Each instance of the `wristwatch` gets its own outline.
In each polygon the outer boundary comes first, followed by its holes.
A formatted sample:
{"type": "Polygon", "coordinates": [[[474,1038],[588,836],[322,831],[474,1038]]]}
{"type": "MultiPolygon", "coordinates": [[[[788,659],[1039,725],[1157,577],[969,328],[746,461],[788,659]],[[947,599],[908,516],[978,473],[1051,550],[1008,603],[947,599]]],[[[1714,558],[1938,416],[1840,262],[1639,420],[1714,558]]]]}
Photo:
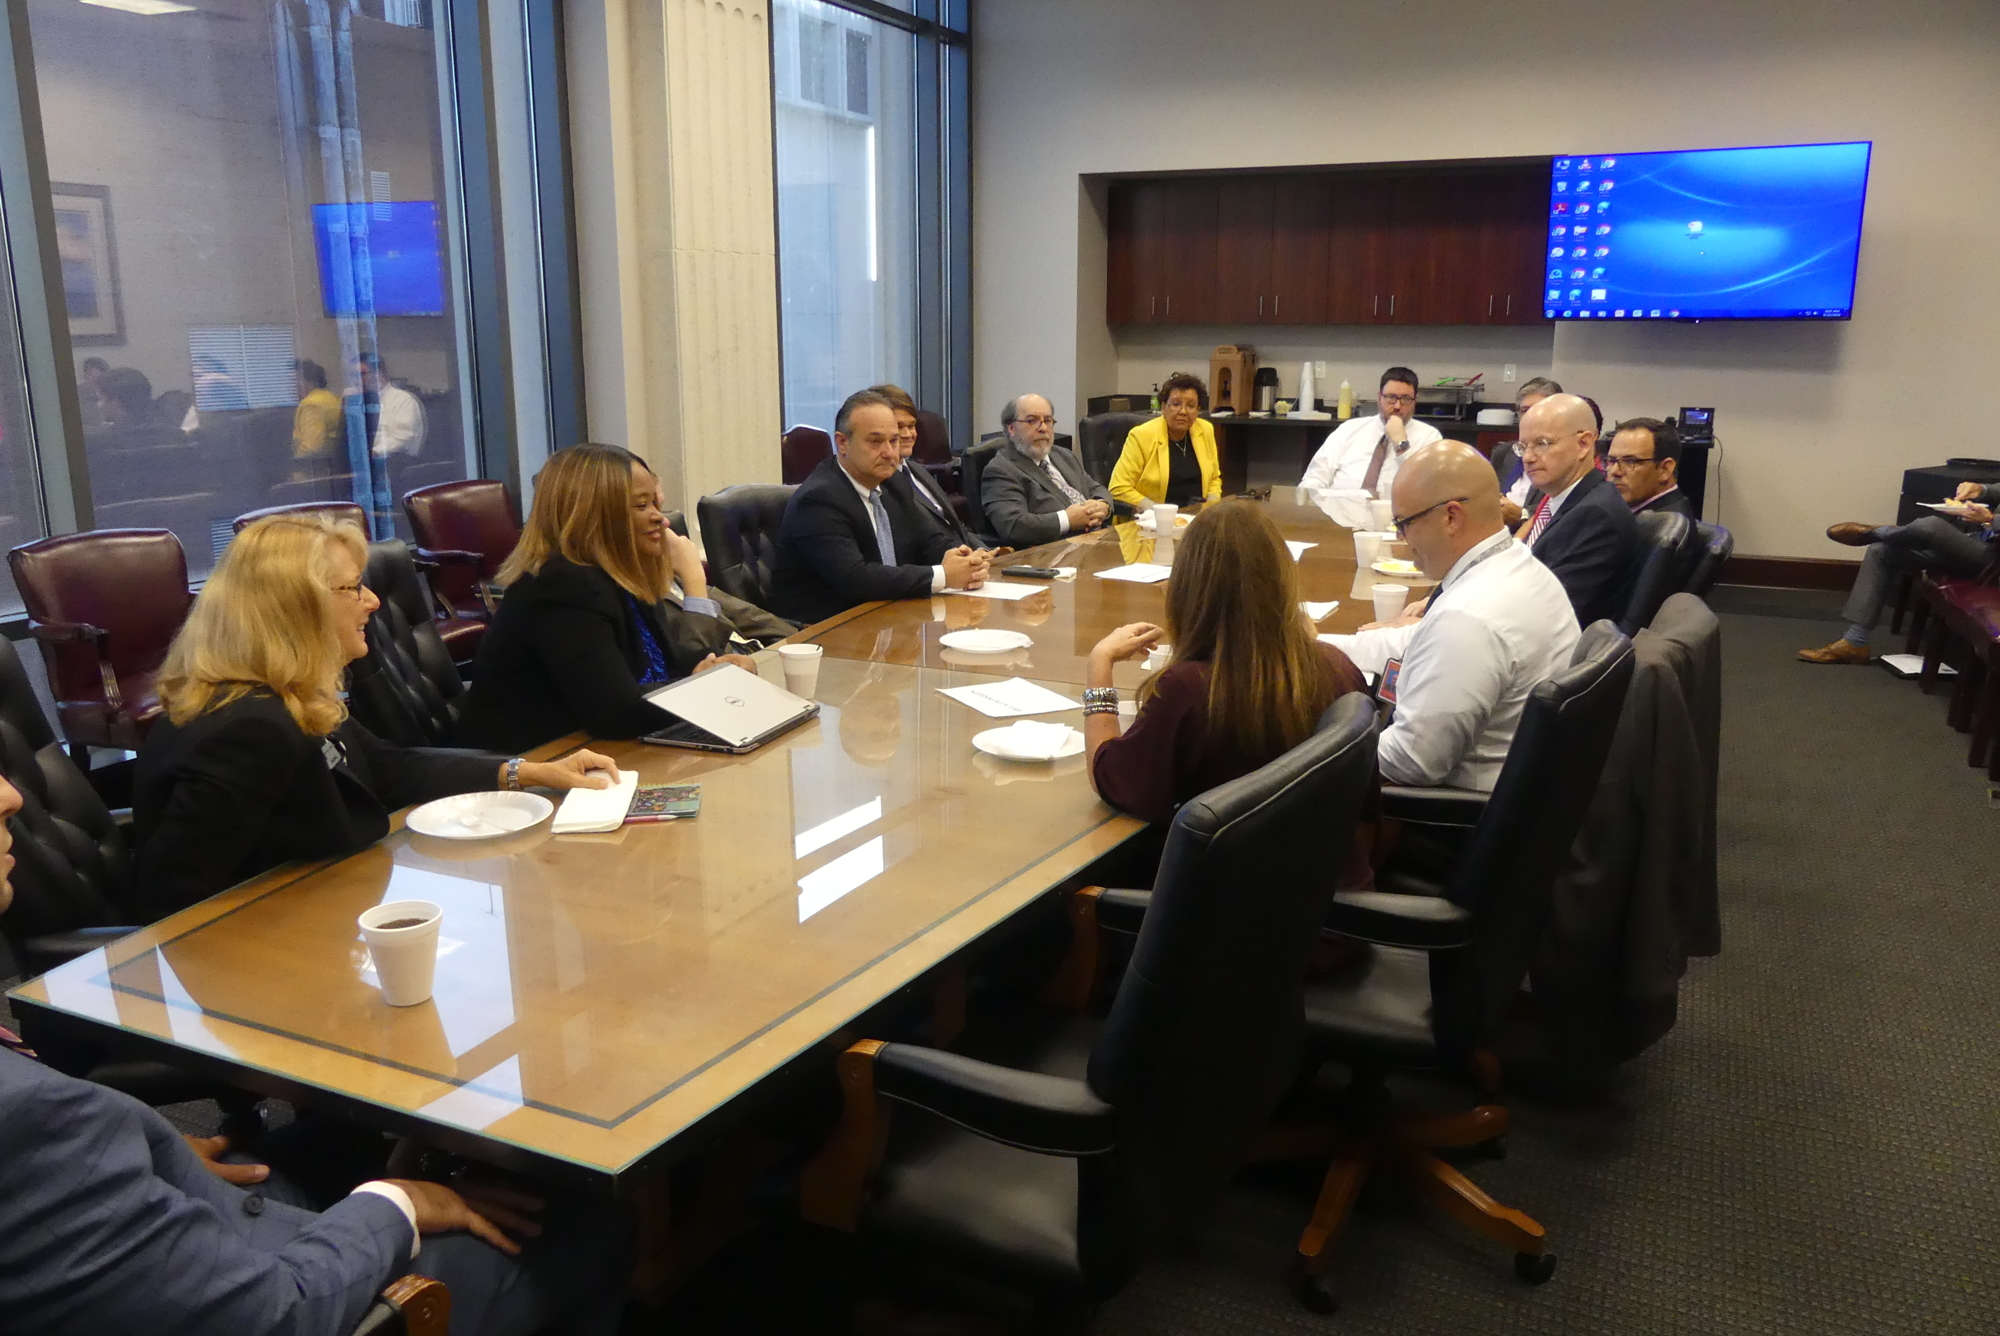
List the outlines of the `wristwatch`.
{"type": "Polygon", "coordinates": [[[519,777],[519,771],[524,762],[524,758],[517,757],[509,759],[505,764],[504,775],[504,785],[507,790],[518,791],[524,789],[519,777]]]}

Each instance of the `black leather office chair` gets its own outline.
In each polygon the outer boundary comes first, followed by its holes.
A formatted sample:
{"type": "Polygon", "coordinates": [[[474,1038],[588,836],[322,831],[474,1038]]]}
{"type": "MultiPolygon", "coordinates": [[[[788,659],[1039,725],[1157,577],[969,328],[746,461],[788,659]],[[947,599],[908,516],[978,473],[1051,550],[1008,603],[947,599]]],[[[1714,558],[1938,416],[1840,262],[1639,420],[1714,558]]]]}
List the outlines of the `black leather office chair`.
{"type": "Polygon", "coordinates": [[[1107,486],[1121,454],[1125,440],[1132,428],[1157,416],[1150,413],[1126,412],[1101,414],[1082,418],[1077,425],[1077,439],[1079,456],[1087,473],[1098,482],[1107,486]]]}
{"type": "Polygon", "coordinates": [[[1682,514],[1654,511],[1637,516],[1642,544],[1629,586],[1625,610],[1619,620],[1619,629],[1629,636],[1648,624],[1666,598],[1682,589],[1704,549],[1693,522],[1682,514]]]}
{"type": "Polygon", "coordinates": [[[382,602],[365,629],[370,653],[349,668],[349,710],[355,718],[383,739],[403,746],[452,746],[465,687],[441,634],[409,546],[398,539],[370,544],[364,581],[382,602]]]}
{"type": "Polygon", "coordinates": [[[998,451],[1006,445],[1008,439],[1003,435],[986,438],[966,450],[960,459],[961,471],[969,527],[974,531],[983,546],[997,546],[997,540],[992,537],[993,530],[984,512],[981,495],[984,468],[998,451]]]}
{"type": "Polygon", "coordinates": [[[1329,898],[1324,852],[1347,844],[1374,771],[1373,703],[1358,694],[1338,703],[1328,726],[1283,758],[1187,802],[1174,817],[1153,891],[1133,894],[1148,902],[1131,959],[1105,1017],[1056,1025],[1024,1065],[1003,1066],[964,1054],[870,1040],[851,1046],[839,1061],[847,1108],[841,1127],[800,1183],[802,1209],[815,1223],[859,1231],[872,1243],[1031,1292],[1040,1304],[1037,1332],[1059,1329],[1125,1284],[1140,1263],[1172,1242],[1220,1191],[1297,1073],[1301,1052],[1301,980],[1329,898]]]}
{"type": "Polygon", "coordinates": [[[1683,586],[1683,590],[1705,599],[1719,580],[1725,563],[1733,553],[1733,535],[1723,526],[1701,522],[1695,527],[1705,545],[1683,586]]]}
{"type": "Polygon", "coordinates": [[[768,611],[770,582],[778,536],[794,485],[738,484],[697,499],[697,518],[710,570],[710,584],[768,611]]]}
{"type": "Polygon", "coordinates": [[[1538,1222],[1494,1202],[1431,1152],[1435,1147],[1484,1145],[1506,1132],[1506,1108],[1486,1103],[1463,1115],[1410,1116],[1394,1111],[1384,1081],[1397,1072],[1464,1072],[1513,1006],[1548,919],[1553,882],[1567,862],[1609,752],[1633,669],[1632,644],[1607,621],[1587,628],[1573,667],[1538,686],[1530,697],[1501,774],[1490,796],[1460,790],[1383,787],[1382,814],[1415,823],[1472,828],[1443,883],[1400,876],[1394,860],[1379,873],[1377,891],[1335,895],[1327,926],[1369,944],[1358,960],[1305,986],[1308,1046],[1321,1059],[1345,1063],[1354,1073],[1336,1114],[1335,1155],[1310,1222],[1299,1241],[1299,1296],[1310,1308],[1331,1312],[1338,1299],[1322,1278],[1335,1236],[1365,1178],[1373,1168],[1392,1168],[1450,1214],[1515,1251],[1517,1275],[1536,1284],[1549,1278],[1556,1264],[1538,1222]]]}

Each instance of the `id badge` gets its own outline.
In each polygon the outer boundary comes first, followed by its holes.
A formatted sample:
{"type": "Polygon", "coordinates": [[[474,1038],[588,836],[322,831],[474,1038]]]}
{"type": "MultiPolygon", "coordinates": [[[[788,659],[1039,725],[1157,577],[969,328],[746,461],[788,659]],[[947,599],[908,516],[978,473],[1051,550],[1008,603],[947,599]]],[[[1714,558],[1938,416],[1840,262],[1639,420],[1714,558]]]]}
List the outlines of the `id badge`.
{"type": "Polygon", "coordinates": [[[1397,683],[1401,666],[1401,658],[1392,658],[1387,661],[1383,669],[1376,693],[1379,700],[1393,707],[1397,700],[1397,683]]]}

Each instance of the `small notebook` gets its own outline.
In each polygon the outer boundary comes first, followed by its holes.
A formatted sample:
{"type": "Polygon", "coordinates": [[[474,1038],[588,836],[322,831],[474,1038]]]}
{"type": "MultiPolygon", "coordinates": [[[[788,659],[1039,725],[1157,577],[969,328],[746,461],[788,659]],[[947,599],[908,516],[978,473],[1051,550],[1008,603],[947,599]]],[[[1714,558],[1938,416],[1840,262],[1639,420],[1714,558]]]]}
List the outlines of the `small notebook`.
{"type": "Polygon", "coordinates": [[[552,824],[552,833],[559,834],[612,831],[622,824],[637,792],[638,772],[619,770],[616,783],[606,789],[571,788],[565,795],[552,824]]]}
{"type": "Polygon", "coordinates": [[[699,812],[701,787],[698,783],[642,787],[638,791],[625,820],[629,823],[654,822],[673,820],[694,816],[699,812]]]}

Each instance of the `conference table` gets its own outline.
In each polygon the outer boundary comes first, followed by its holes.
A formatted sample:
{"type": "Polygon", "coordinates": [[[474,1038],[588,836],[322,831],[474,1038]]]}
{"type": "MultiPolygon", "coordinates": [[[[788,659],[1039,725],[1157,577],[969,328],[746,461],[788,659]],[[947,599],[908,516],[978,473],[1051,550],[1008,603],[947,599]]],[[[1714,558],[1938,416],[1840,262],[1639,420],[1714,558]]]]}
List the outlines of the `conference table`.
{"type": "MultiPolygon", "coordinates": [[[[1090,645],[1117,624],[1162,620],[1166,587],[1098,579],[1098,572],[1171,554],[1135,525],[1125,523],[1009,559],[1078,568],[1023,600],[957,595],[863,605],[794,636],[823,646],[816,719],[743,756],[567,738],[536,753],[555,756],[587,741],[650,784],[699,783],[699,816],[596,834],[552,835],[549,822],[505,838],[458,842],[415,834],[397,816],[385,841],[343,860],[279,868],[101,948],[11,992],[14,1009],[51,1033],[181,1065],[255,1092],[308,1103],[490,1163],[626,1189],[723,1128],[760,1087],[834,1052],[830,1042],[872,1008],[938,980],[970,947],[1145,829],[1094,797],[1081,759],[1017,763],[975,751],[972,737],[999,724],[939,690],[1017,675],[1077,699],[1090,645]],[[383,1004],[355,918],[370,906],[400,898],[432,900],[445,908],[434,998],[407,1009],[383,1004]],[[1012,655],[962,656],[939,643],[947,631],[972,625],[1025,630],[1035,643],[1012,655]]],[[[1311,543],[1298,560],[1306,600],[1341,600],[1320,630],[1348,630],[1371,618],[1366,588],[1384,577],[1357,570],[1349,531],[1286,492],[1270,509],[1288,539],[1311,543]]],[[[763,652],[759,672],[782,682],[775,653],[763,652]]],[[[1126,663],[1117,681],[1135,688],[1146,670],[1126,663]]],[[[1037,717],[1081,724],[1080,710],[1037,717]]]]}

